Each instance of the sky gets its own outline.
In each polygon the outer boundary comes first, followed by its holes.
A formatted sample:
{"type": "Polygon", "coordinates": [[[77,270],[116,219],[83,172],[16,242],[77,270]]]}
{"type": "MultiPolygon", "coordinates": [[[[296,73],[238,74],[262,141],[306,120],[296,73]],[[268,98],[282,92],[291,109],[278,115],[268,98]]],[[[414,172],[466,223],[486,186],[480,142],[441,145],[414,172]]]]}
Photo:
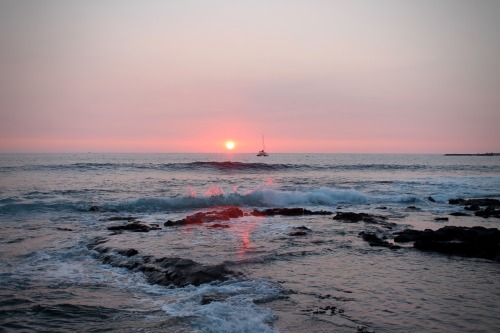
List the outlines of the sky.
{"type": "Polygon", "coordinates": [[[251,0],[172,0],[168,1],[96,0],[0,0],[0,152],[224,152],[227,139],[235,142],[234,152],[247,153],[262,149],[262,133],[265,137],[266,150],[272,153],[467,153],[500,152],[500,1],[444,0],[251,0]]]}

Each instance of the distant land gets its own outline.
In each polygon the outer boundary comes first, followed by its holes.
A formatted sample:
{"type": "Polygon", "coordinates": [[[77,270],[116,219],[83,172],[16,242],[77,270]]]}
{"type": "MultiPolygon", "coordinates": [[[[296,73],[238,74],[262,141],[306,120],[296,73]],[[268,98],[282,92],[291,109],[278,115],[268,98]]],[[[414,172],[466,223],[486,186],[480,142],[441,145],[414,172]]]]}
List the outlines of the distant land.
{"type": "Polygon", "coordinates": [[[475,154],[445,154],[445,156],[500,156],[500,153],[477,153],[475,154]]]}

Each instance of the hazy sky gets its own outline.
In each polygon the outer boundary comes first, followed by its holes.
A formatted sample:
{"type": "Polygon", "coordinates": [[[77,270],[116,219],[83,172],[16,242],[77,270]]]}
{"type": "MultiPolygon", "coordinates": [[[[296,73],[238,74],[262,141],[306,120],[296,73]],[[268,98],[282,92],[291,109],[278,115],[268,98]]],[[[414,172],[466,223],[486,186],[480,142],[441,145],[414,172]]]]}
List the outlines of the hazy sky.
{"type": "Polygon", "coordinates": [[[225,150],[223,143],[230,138],[236,142],[235,152],[255,152],[261,148],[261,133],[265,134],[267,151],[273,152],[400,152],[405,153],[500,152],[500,1],[490,0],[376,0],[357,1],[313,0],[205,0],[138,1],[118,0],[0,0],[0,151],[47,152],[219,152],[225,150]]]}

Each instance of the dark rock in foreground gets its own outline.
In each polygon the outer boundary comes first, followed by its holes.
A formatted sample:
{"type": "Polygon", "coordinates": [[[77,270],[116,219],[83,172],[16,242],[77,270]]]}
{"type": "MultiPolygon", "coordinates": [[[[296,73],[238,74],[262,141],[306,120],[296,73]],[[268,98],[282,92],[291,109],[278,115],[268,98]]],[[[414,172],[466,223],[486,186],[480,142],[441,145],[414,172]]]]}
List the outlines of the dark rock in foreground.
{"type": "Polygon", "coordinates": [[[413,230],[405,230],[400,232],[396,232],[394,242],[409,242],[414,241],[414,247],[421,250],[430,251],[453,255],[483,258],[500,261],[500,231],[495,228],[486,228],[477,226],[470,228],[466,227],[446,226],[435,231],[428,229],[423,231],[413,230]]]}
{"type": "Polygon", "coordinates": [[[487,198],[473,199],[465,199],[460,198],[456,199],[450,199],[448,202],[453,205],[463,205],[465,210],[475,212],[474,215],[479,216],[485,218],[493,217],[500,218],[500,209],[496,209],[500,207],[500,200],[496,199],[487,198]],[[481,210],[481,207],[487,207],[483,210],[481,210]]]}
{"type": "Polygon", "coordinates": [[[189,259],[179,258],[156,258],[149,256],[140,256],[138,251],[134,249],[118,250],[104,246],[105,240],[100,238],[87,246],[90,249],[96,251],[96,255],[103,263],[111,265],[115,267],[125,268],[134,271],[142,272],[146,277],[149,283],[167,286],[174,286],[183,287],[189,285],[198,285],[215,281],[224,281],[237,274],[226,268],[224,264],[214,265],[204,265],[189,259]]]}

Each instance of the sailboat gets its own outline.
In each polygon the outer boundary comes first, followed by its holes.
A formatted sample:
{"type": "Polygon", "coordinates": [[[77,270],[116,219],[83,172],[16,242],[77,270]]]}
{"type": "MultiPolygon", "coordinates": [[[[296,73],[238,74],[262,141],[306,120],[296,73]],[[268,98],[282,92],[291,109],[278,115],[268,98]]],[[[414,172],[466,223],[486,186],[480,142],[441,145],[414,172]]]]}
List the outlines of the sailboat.
{"type": "Polygon", "coordinates": [[[268,156],[268,154],[269,153],[265,152],[265,148],[264,137],[262,133],[262,141],[263,149],[258,152],[257,155],[258,156],[268,156]]]}

